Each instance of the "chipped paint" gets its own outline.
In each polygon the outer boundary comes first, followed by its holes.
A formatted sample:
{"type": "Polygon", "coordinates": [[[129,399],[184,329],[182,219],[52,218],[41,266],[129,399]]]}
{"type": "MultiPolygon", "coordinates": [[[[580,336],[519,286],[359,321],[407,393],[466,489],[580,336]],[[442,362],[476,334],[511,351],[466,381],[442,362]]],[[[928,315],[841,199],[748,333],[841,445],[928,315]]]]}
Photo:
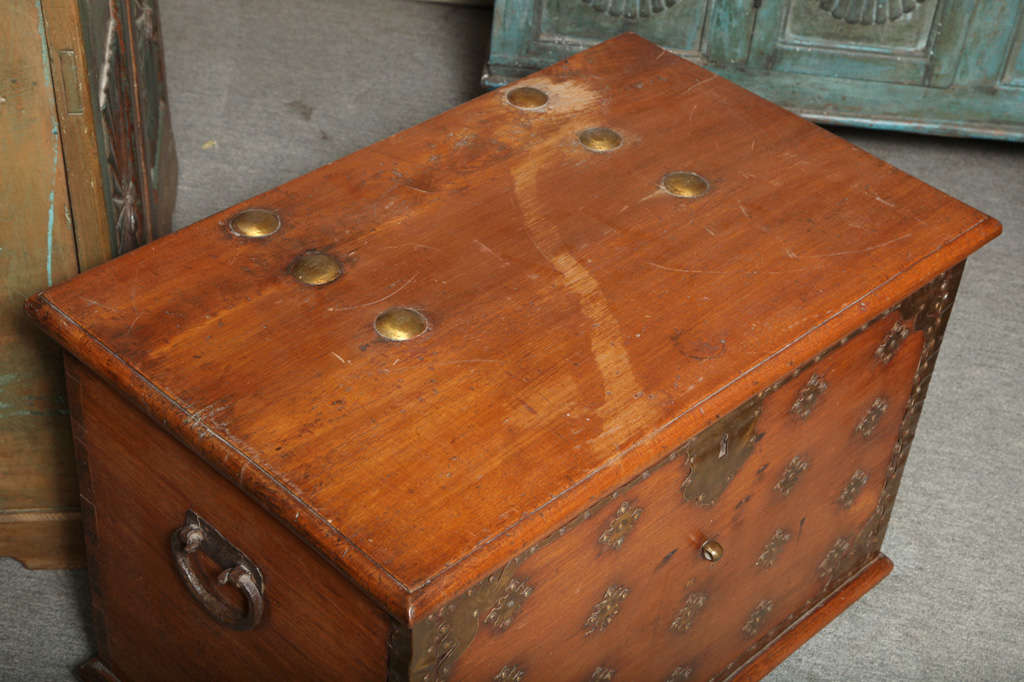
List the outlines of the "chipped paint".
{"type": "MultiPolygon", "coordinates": [[[[46,264],[47,286],[53,286],[53,243],[55,196],[57,173],[60,157],[60,144],[59,131],[55,114],[51,109],[51,133],[53,137],[53,169],[51,175],[51,187],[48,198],[48,214],[46,264]]],[[[47,87],[53,89],[50,73],[50,63],[40,0],[36,0],[35,4],[38,17],[38,24],[37,29],[40,39],[43,68],[42,70],[47,87]]]]}

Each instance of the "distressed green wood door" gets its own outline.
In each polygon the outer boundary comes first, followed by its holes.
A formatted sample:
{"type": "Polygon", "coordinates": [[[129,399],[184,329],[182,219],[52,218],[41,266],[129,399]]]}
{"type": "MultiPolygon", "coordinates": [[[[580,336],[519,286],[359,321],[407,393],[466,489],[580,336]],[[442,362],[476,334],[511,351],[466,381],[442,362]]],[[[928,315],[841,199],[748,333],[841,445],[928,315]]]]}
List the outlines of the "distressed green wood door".
{"type": "Polygon", "coordinates": [[[60,350],[30,323],[21,309],[27,296],[170,231],[176,180],[174,148],[169,122],[156,0],[9,0],[0,3],[0,149],[7,152],[0,164],[0,352],[0,556],[13,556],[33,568],[66,567],[82,563],[82,533],[60,350]]]}
{"type": "Polygon", "coordinates": [[[517,78],[625,31],[631,31],[689,58],[699,58],[710,4],[709,0],[535,0],[505,2],[498,0],[495,5],[494,26],[492,34],[490,70],[484,77],[484,84],[493,85],[517,78]]]}
{"type": "Polygon", "coordinates": [[[709,63],[710,68],[720,67],[725,75],[803,115],[819,121],[927,132],[1021,139],[1024,129],[1024,90],[1002,79],[1012,49],[1015,30],[1018,44],[1022,7],[1020,2],[967,3],[956,0],[782,0],[760,4],[744,63],[709,63]]]}
{"type": "Polygon", "coordinates": [[[952,0],[610,0],[496,0],[490,62],[482,80],[489,86],[501,85],[623,31],[633,31],[800,114],[818,121],[923,132],[1023,140],[1024,132],[1024,0],[977,3],[952,0]]]}

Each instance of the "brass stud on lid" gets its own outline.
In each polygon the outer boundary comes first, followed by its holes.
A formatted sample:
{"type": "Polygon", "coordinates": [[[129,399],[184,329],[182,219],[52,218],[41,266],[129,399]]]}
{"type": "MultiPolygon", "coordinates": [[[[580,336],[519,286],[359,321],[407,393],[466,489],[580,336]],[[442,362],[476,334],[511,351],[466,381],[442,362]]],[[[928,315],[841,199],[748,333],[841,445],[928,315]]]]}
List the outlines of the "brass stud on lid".
{"type": "Polygon", "coordinates": [[[275,233],[281,226],[280,217],[274,212],[266,209],[250,208],[238,213],[229,220],[229,228],[236,235],[249,238],[265,238],[275,233]]]}
{"type": "Polygon", "coordinates": [[[548,101],[548,95],[543,91],[533,87],[524,86],[514,88],[508,91],[506,95],[506,100],[513,106],[522,109],[536,110],[544,107],[548,101]]]}
{"type": "Polygon", "coordinates": [[[597,152],[606,152],[613,151],[622,145],[622,136],[612,129],[601,127],[584,130],[578,134],[578,138],[581,144],[589,150],[597,152]]]}
{"type": "Polygon", "coordinates": [[[412,339],[427,331],[428,325],[426,317],[420,312],[410,308],[396,307],[384,311],[378,315],[374,321],[374,329],[380,337],[393,341],[404,341],[412,339]]]}
{"type": "Polygon", "coordinates": [[[341,264],[330,255],[317,251],[308,251],[297,258],[290,269],[293,277],[302,283],[313,286],[321,286],[332,282],[340,277],[343,272],[341,264]]]}
{"type": "Polygon", "coordinates": [[[677,197],[690,198],[696,198],[704,195],[709,190],[709,184],[706,179],[696,173],[683,171],[675,171],[666,174],[661,181],[661,187],[667,192],[677,197]]]}

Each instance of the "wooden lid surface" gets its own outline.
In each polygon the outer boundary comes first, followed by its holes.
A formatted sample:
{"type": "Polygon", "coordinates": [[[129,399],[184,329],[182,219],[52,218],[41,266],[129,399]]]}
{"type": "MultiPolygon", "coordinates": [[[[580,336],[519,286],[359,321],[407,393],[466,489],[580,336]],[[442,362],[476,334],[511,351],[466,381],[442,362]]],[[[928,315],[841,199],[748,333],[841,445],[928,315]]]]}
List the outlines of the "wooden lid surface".
{"type": "MultiPolygon", "coordinates": [[[[890,306],[998,234],[998,223],[829,133],[635,36],[626,34],[518,82],[548,95],[540,109],[516,108],[500,89],[35,296],[28,308],[50,333],[321,552],[399,618],[416,621],[773,381],[890,306]],[[410,341],[386,341],[375,332],[375,318],[393,306],[409,308],[425,315],[428,331],[410,341]],[[251,206],[277,212],[282,226],[265,237],[243,238],[227,228],[230,217],[251,206]],[[296,280],[297,258],[314,249],[338,261],[342,275],[321,287],[296,280]],[[678,197],[666,191],[672,171],[695,172],[709,184],[702,197],[678,197]],[[611,151],[589,151],[578,135],[591,128],[611,128],[622,138],[611,151]]],[[[700,181],[684,176],[678,186],[698,189],[700,181]]],[[[263,216],[254,231],[273,228],[263,216]]]]}

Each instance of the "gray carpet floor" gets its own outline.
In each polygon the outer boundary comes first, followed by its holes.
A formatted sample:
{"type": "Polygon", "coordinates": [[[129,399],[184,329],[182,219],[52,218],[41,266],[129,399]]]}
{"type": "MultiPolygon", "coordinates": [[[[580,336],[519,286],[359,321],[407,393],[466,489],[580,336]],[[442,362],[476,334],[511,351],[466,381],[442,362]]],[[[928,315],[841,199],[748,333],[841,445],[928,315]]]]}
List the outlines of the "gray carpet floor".
{"type": "MultiPolygon", "coordinates": [[[[1004,221],[1004,235],[970,259],[944,343],[883,550],[895,561],[895,572],[773,672],[770,680],[1024,680],[1024,399],[1024,145],[924,137],[839,129],[845,139],[1004,221]]],[[[397,0],[218,0],[162,0],[163,33],[174,129],[178,144],[180,179],[175,226],[180,227],[419,122],[479,93],[478,78],[486,58],[491,11],[397,0]]],[[[0,680],[67,680],[72,665],[91,654],[85,573],[81,571],[32,572],[11,559],[0,559],[0,680]]]]}

